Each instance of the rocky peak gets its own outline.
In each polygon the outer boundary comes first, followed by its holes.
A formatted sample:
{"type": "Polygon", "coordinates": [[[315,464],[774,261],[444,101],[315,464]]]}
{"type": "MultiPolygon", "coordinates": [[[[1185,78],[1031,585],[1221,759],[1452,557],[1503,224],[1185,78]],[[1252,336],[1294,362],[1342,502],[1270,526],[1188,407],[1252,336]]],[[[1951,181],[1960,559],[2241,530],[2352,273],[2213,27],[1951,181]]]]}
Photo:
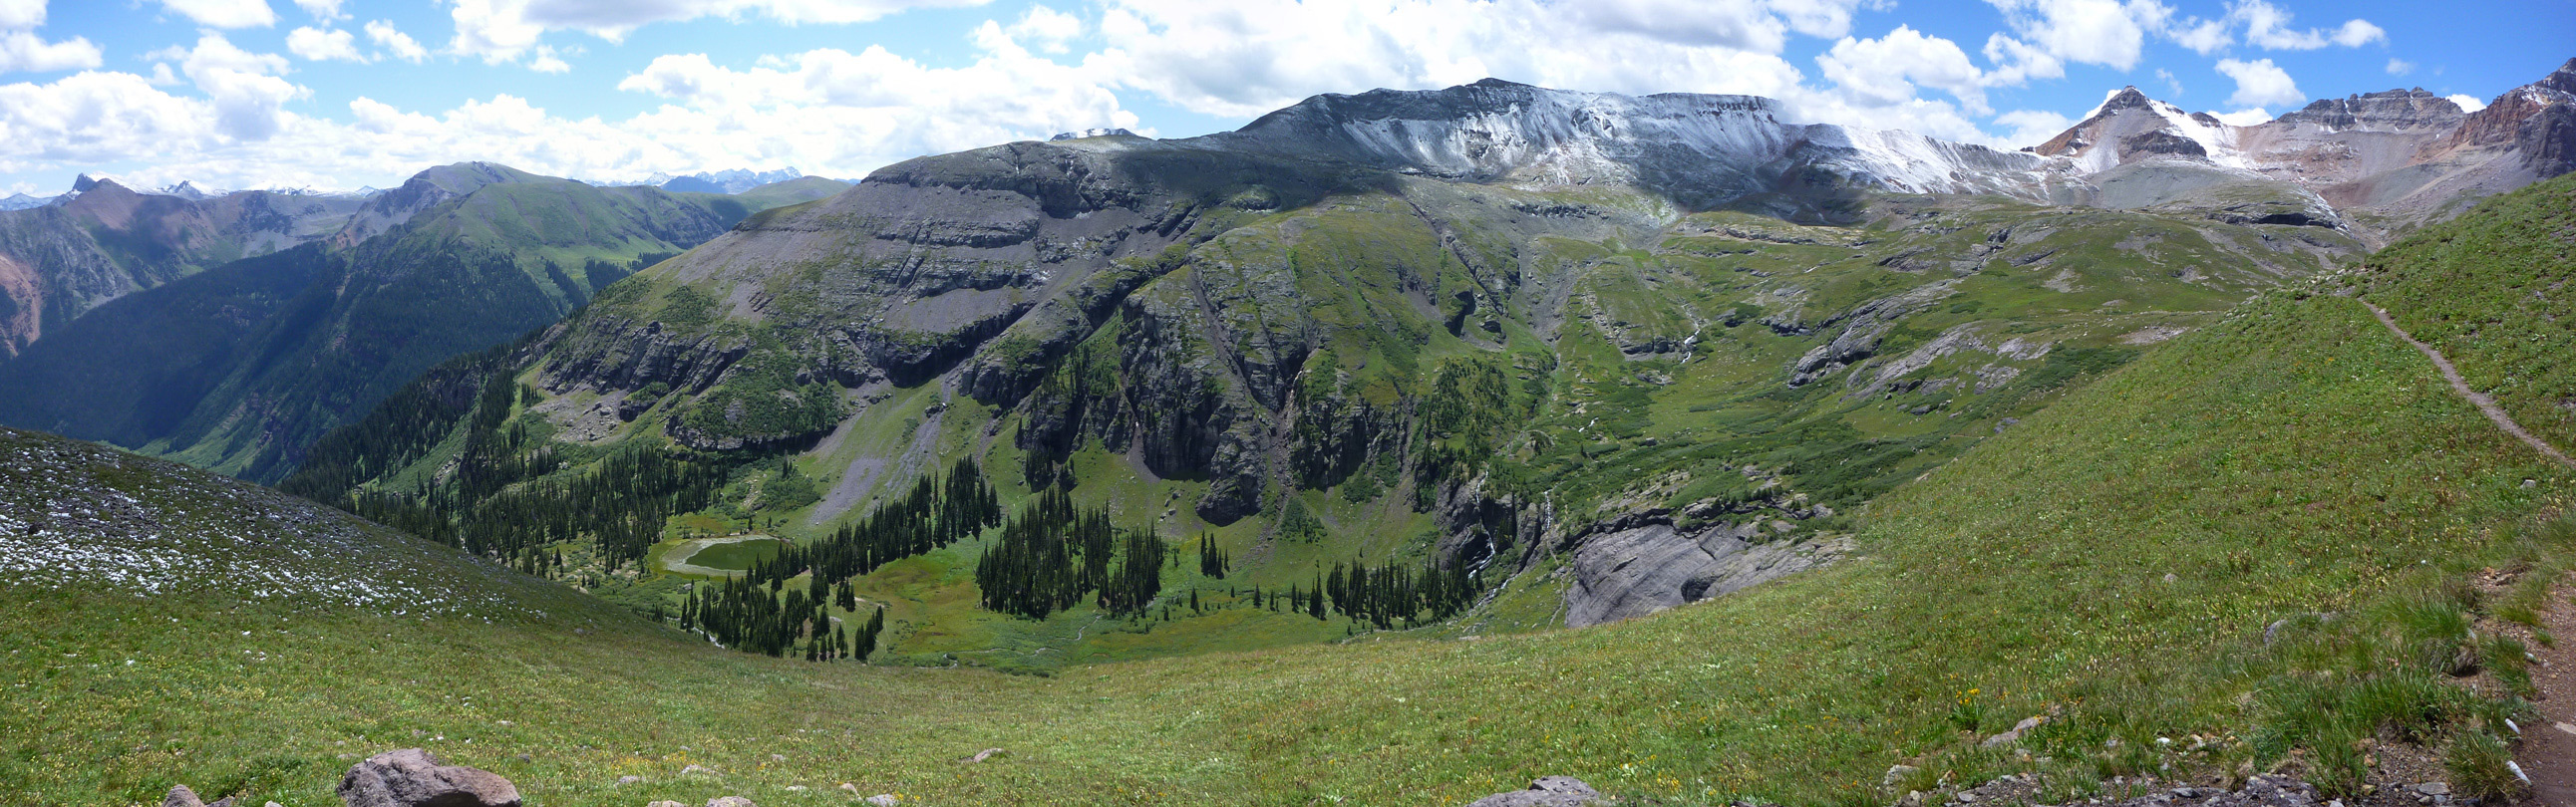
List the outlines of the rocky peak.
{"type": "Polygon", "coordinates": [[[2535,86],[2564,93],[2576,94],[2576,59],[2571,59],[2548,76],[2533,84],[2535,86]]]}
{"type": "Polygon", "coordinates": [[[97,186],[102,181],[84,173],[77,176],[71,190],[76,193],[85,192],[97,186]]]}
{"type": "Polygon", "coordinates": [[[2457,124],[2466,114],[2455,102],[2420,88],[2393,90],[2352,95],[2339,99],[2320,99],[2299,110],[2281,115],[2277,120],[2282,123],[2309,124],[2336,130],[2356,129],[2376,131],[2445,127],[2457,124]]]}
{"type": "Polygon", "coordinates": [[[2154,101],[2132,84],[2106,98],[2096,115],[2123,109],[2149,109],[2154,101]]]}

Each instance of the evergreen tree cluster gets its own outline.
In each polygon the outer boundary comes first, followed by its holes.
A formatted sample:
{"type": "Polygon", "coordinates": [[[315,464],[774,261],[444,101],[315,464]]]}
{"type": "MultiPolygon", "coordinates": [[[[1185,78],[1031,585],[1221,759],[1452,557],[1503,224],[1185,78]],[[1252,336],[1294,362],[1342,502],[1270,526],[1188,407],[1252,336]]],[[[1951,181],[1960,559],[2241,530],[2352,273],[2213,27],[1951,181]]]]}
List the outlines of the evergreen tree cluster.
{"type": "Polygon", "coordinates": [[[960,459],[944,477],[922,477],[904,497],[880,506],[861,519],[845,525],[806,547],[790,547],[771,559],[755,563],[747,578],[757,582],[782,581],[811,570],[817,580],[840,581],[869,573],[886,564],[970,538],[1004,520],[998,496],[972,459],[960,459]]]}
{"type": "MultiPolygon", "coordinates": [[[[1418,572],[1390,561],[1373,568],[1363,563],[1339,564],[1316,586],[1329,601],[1331,611],[1385,630],[1399,620],[1409,627],[1449,618],[1473,604],[1482,587],[1480,570],[1470,570],[1462,563],[1443,569],[1436,566],[1418,572]]],[[[1307,603],[1308,614],[1324,619],[1322,597],[1307,603]]]]}
{"type": "Polygon", "coordinates": [[[1198,544],[1199,564],[1200,573],[1204,576],[1215,579],[1224,579],[1230,565],[1230,558],[1216,545],[1213,534],[1203,534],[1198,544]]]}
{"type": "Polygon", "coordinates": [[[1061,486],[1042,489],[1024,510],[1005,525],[998,541],[979,558],[975,577],[985,609],[1037,619],[1078,605],[1084,597],[1098,591],[1098,604],[1114,613],[1140,613],[1160,592],[1160,573],[1168,550],[1160,539],[1149,531],[1130,532],[1122,543],[1105,510],[1079,508],[1061,486]],[[1113,560],[1119,562],[1117,575],[1110,574],[1113,560]]]}
{"type": "MultiPolygon", "coordinates": [[[[884,627],[884,608],[879,605],[865,624],[855,630],[832,622],[828,610],[834,599],[807,588],[783,588],[777,579],[765,585],[744,577],[721,583],[699,584],[685,600],[679,616],[682,629],[701,632],[722,645],[743,651],[781,657],[801,653],[808,661],[865,660],[876,648],[884,627]]],[[[845,582],[836,594],[846,604],[855,606],[845,582]]]]}

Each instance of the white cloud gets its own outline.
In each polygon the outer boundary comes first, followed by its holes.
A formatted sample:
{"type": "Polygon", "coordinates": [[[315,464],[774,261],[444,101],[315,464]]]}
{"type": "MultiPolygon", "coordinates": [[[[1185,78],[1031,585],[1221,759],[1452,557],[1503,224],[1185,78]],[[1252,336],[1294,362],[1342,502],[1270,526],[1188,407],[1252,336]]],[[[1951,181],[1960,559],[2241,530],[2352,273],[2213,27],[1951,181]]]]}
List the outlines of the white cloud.
{"type": "Polygon", "coordinates": [[[2464,94],[2455,94],[2446,97],[2451,101],[2460,106],[2464,111],[2474,113],[2483,109],[2488,105],[2485,101],[2476,97],[2464,94]]]}
{"type": "Polygon", "coordinates": [[[0,0],[0,29],[33,29],[43,25],[46,17],[46,0],[0,0]]]}
{"type": "Polygon", "coordinates": [[[1725,0],[1657,27],[1638,10],[1665,6],[1665,2],[1543,3],[1534,0],[1258,0],[1218,4],[1187,0],[1109,0],[1097,24],[1105,48],[1084,58],[1083,68],[1119,87],[1142,90],[1189,110],[1232,118],[1254,116],[1318,93],[1378,88],[1423,89],[1468,83],[1488,76],[1561,88],[1637,93],[1680,91],[1759,94],[1786,99],[1801,93],[1799,71],[1775,53],[1710,43],[1736,39],[1767,47],[1775,40],[1766,30],[1830,30],[1837,16],[1831,10],[1785,13],[1769,2],[1725,0]]]}
{"type": "Polygon", "coordinates": [[[386,49],[391,57],[414,63],[421,63],[427,56],[427,49],[410,36],[400,31],[389,21],[377,20],[366,23],[363,28],[370,40],[386,49]]]}
{"type": "Polygon", "coordinates": [[[217,28],[265,27],[273,25],[276,20],[275,13],[264,0],[160,0],[161,4],[170,11],[180,14],[200,24],[217,28]]]}
{"type": "Polygon", "coordinates": [[[791,24],[844,24],[866,22],[913,8],[973,6],[989,0],[651,0],[454,0],[450,14],[457,31],[448,48],[458,54],[479,57],[489,63],[511,62],[533,52],[546,32],[560,30],[580,31],[615,42],[643,25],[713,16],[740,17],[758,15],[791,24]]]}
{"type": "Polygon", "coordinates": [[[2134,68],[2141,57],[2147,33],[2164,29],[2173,9],[2152,0],[1986,0],[2002,12],[2016,35],[2050,56],[2066,61],[2107,66],[2124,71],[2134,68]]]}
{"type": "Polygon", "coordinates": [[[2403,77],[2413,72],[2416,67],[2413,63],[2391,57],[2387,62],[2385,70],[2389,75],[2403,77]]]}
{"type": "Polygon", "coordinates": [[[1955,43],[1943,38],[1927,36],[1907,26],[1900,26],[1882,38],[1857,40],[1846,36],[1817,58],[1822,76],[1857,101],[1882,105],[1898,104],[1916,97],[1918,84],[1949,92],[1971,115],[1989,112],[1984,91],[1987,77],[1955,43]]]}
{"type": "Polygon", "coordinates": [[[2234,80],[2238,87],[2226,104],[2243,107],[2260,107],[2297,104],[2306,101],[2306,96],[2297,89],[2291,77],[2268,58],[2249,62],[2235,59],[2222,59],[2216,65],[2216,70],[2234,80]]]}
{"type": "Polygon", "coordinates": [[[0,31],[0,73],[24,71],[31,72],[46,72],[71,69],[97,68],[103,60],[101,50],[85,38],[77,37],[61,42],[49,42],[26,30],[0,31]]]}
{"type": "Polygon", "coordinates": [[[286,44],[289,51],[297,56],[310,61],[342,60],[362,63],[369,60],[357,50],[353,33],[339,29],[319,29],[311,27],[299,27],[290,32],[286,39],[286,44]]]}
{"type": "Polygon", "coordinates": [[[309,95],[309,90],[277,76],[288,69],[288,61],[279,55],[248,52],[234,45],[219,32],[204,31],[195,47],[183,51],[175,46],[147,55],[151,59],[179,61],[181,71],[210,100],[216,132],[241,141],[266,140],[280,130],[284,102],[309,95]]]}
{"type": "Polygon", "coordinates": [[[2058,112],[2033,110],[2018,110],[1997,116],[1993,122],[2006,128],[2006,133],[2000,137],[2003,142],[2020,146],[2034,146],[2048,141],[2072,126],[2077,122],[2058,112]]]}
{"type": "Polygon", "coordinates": [[[2167,85],[2169,96],[2168,101],[2172,98],[2178,98],[2184,94],[2184,88],[2177,76],[2168,69],[2158,68],[2155,72],[2156,77],[2167,85]]]}
{"type": "Polygon", "coordinates": [[[1057,11],[1044,5],[1033,5],[1023,17],[1007,30],[1015,40],[1031,44],[1043,52],[1060,54],[1068,51],[1070,41],[1082,35],[1085,25],[1078,16],[1057,11]]]}
{"type": "Polygon", "coordinates": [[[747,71],[720,67],[698,54],[662,56],[618,85],[620,89],[661,96],[669,103],[628,123],[626,128],[649,133],[655,151],[692,155],[662,164],[623,167],[632,173],[763,162],[760,155],[849,174],[905,158],[1095,127],[1139,127],[1137,116],[1123,108],[1115,94],[1082,73],[1030,54],[989,22],[977,40],[983,51],[974,63],[955,68],[929,67],[874,46],[856,54],[831,48],[765,60],[747,71]]]}
{"type": "Polygon", "coordinates": [[[2385,43],[2388,39],[2385,30],[2365,20],[2355,19],[2349,20],[2339,27],[2332,37],[2335,44],[2349,48],[2359,47],[2374,41],[2385,43]]]}
{"type": "Polygon", "coordinates": [[[2250,44],[2271,50],[2314,50],[2334,44],[2353,48],[2374,41],[2386,41],[2385,30],[2365,20],[2357,19],[2350,20],[2331,32],[2322,32],[2316,29],[2298,30],[2290,27],[2291,13],[2264,0],[2239,0],[2231,5],[2229,19],[2244,24],[2246,41],[2250,44]]]}
{"type": "Polygon", "coordinates": [[[2224,18],[2216,20],[2205,20],[2195,17],[2185,22],[2174,25],[2165,33],[2173,40],[2199,54],[2208,55],[2224,49],[2235,43],[2230,30],[2230,20],[2224,18]]]}
{"type": "Polygon", "coordinates": [[[528,66],[533,71],[548,73],[564,73],[571,69],[570,65],[559,57],[557,51],[551,46],[539,45],[531,51],[528,66]]]}
{"type": "Polygon", "coordinates": [[[2227,124],[2240,127],[2248,127],[2256,125],[2272,120],[2273,116],[2263,109],[2256,108],[2229,112],[2217,113],[2213,116],[2227,124]]]}
{"type": "Polygon", "coordinates": [[[294,0],[295,4],[319,21],[327,22],[347,18],[347,14],[340,9],[344,0],[294,0]]]}

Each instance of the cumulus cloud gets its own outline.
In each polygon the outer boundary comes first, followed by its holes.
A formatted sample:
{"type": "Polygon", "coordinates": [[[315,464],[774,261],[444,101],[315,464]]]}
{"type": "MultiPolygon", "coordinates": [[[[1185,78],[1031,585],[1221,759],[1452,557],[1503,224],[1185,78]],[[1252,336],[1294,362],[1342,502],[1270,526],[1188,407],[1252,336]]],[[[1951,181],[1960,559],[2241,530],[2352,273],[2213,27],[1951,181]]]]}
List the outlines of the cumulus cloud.
{"type": "Polygon", "coordinates": [[[184,50],[174,47],[151,53],[148,58],[179,62],[180,70],[209,100],[216,131],[224,136],[241,141],[267,140],[281,128],[282,108],[287,101],[309,95],[309,90],[278,77],[288,69],[288,61],[280,55],[249,52],[236,46],[220,33],[206,30],[194,47],[184,50]]]}
{"type": "Polygon", "coordinates": [[[2243,107],[2261,107],[2296,104],[2306,101],[2306,96],[2298,90],[2288,73],[2267,58],[2253,61],[2222,59],[2215,66],[2217,71],[2235,81],[2237,88],[2226,104],[2243,107]]]}
{"type": "Polygon", "coordinates": [[[2033,146],[2047,142],[2078,122],[2058,112],[2033,110],[2017,110],[1997,116],[1994,123],[2005,128],[2005,133],[1999,138],[2006,143],[2021,146],[2033,146]]]}
{"type": "Polygon", "coordinates": [[[1915,98],[1918,84],[1949,92],[1973,115],[1989,112],[1984,91],[1988,78],[1955,43],[1942,38],[1927,36],[1907,26],[1902,26],[1877,39],[1843,38],[1817,58],[1823,78],[1833,82],[1855,99],[1887,106],[1915,98]]]}
{"type": "Polygon", "coordinates": [[[1097,25],[1104,48],[1083,58],[1084,68],[1123,88],[1146,91],[1187,109],[1220,116],[1253,116],[1315,94],[1381,87],[1422,90],[1494,77],[1558,87],[1637,93],[1676,91],[1761,94],[1785,99],[1800,93],[1801,73],[1774,51],[1719,44],[1739,40],[1768,48],[1775,40],[1767,31],[1826,31],[1847,26],[1849,1],[1826,9],[1782,10],[1790,4],[1731,0],[1673,17],[1660,27],[1640,10],[1662,7],[1653,2],[1547,3],[1528,0],[1252,0],[1211,4],[1192,0],[1109,0],[1097,25]]]}
{"type": "Polygon", "coordinates": [[[273,10],[264,0],[159,0],[167,10],[181,15],[202,25],[218,28],[268,27],[274,24],[277,19],[273,10]]]}
{"type": "Polygon", "coordinates": [[[2264,110],[2256,108],[2214,114],[2214,116],[2223,122],[2233,126],[2246,127],[2257,125],[2271,120],[2274,117],[2264,110]]]}
{"type": "Polygon", "coordinates": [[[1008,31],[1015,40],[1028,44],[1043,52],[1059,54],[1068,52],[1072,40],[1082,35],[1086,26],[1078,16],[1057,11],[1044,5],[1035,5],[1030,8],[1019,21],[1009,27],[1008,31]]]}
{"type": "Polygon", "coordinates": [[[44,24],[46,16],[46,0],[0,0],[0,29],[32,29],[44,24]]]}
{"type": "Polygon", "coordinates": [[[2446,97],[2459,106],[2465,111],[2473,113],[2484,109],[2487,105],[2486,101],[2466,94],[2455,94],[2446,97]]]}
{"type": "Polygon", "coordinates": [[[931,67],[873,46],[857,53],[828,48],[769,60],[747,70],[718,66],[702,54],[663,56],[618,84],[620,89],[660,96],[666,105],[629,123],[651,133],[658,149],[696,154],[654,170],[687,170],[688,165],[749,164],[758,155],[775,155],[801,166],[831,166],[848,171],[910,157],[1094,127],[1140,127],[1138,120],[1109,89],[1075,71],[1031,54],[992,22],[975,38],[984,51],[974,63],[958,67],[931,67]]]}
{"type": "Polygon", "coordinates": [[[61,41],[47,41],[32,30],[43,25],[46,18],[46,0],[0,0],[0,73],[19,72],[47,72],[98,67],[102,62],[102,50],[83,36],[61,41]]]}
{"type": "Polygon", "coordinates": [[[2225,49],[2234,44],[2230,21],[2226,19],[2206,20],[2195,17],[2181,23],[2177,23],[2167,30],[2166,35],[2177,43],[2202,55],[2208,55],[2225,49]]]}
{"type": "Polygon", "coordinates": [[[289,52],[309,61],[341,60],[362,63],[369,60],[356,48],[354,35],[346,30],[299,27],[290,32],[285,41],[289,52]]]}
{"type": "Polygon", "coordinates": [[[377,20],[366,23],[363,28],[370,40],[385,49],[390,57],[414,63],[421,63],[428,55],[427,49],[413,38],[399,30],[389,21],[377,20]]]}
{"type": "Polygon", "coordinates": [[[2391,57],[2387,62],[2385,70],[2389,75],[2402,77],[2412,73],[2416,67],[2413,63],[2391,57]]]}
{"type": "MultiPolygon", "coordinates": [[[[813,23],[842,24],[866,22],[912,8],[980,5],[989,0],[657,0],[648,3],[631,0],[455,0],[450,13],[457,30],[448,48],[458,54],[481,58],[488,63],[510,62],[535,53],[545,32],[563,30],[578,31],[616,42],[643,25],[712,16],[739,17],[758,15],[791,24],[813,23]]],[[[531,66],[544,65],[544,56],[539,54],[531,66]]]]}
{"type": "Polygon", "coordinates": [[[66,41],[50,42],[27,30],[0,31],[0,72],[46,72],[62,70],[95,68],[103,62],[101,50],[85,38],[77,37],[66,41]]]}
{"type": "Polygon", "coordinates": [[[2365,20],[2353,19],[2330,31],[2292,29],[2290,12],[2263,0],[2240,0],[2231,5],[2230,18],[2244,24],[2246,42],[2266,49],[2281,50],[2314,50],[2333,44],[2352,48],[2374,41],[2386,41],[2385,30],[2365,20]]]}
{"type": "Polygon", "coordinates": [[[347,14],[340,9],[344,0],[294,0],[295,4],[316,19],[325,22],[346,18],[347,14]]]}
{"type": "Polygon", "coordinates": [[[2140,59],[2148,33],[2164,30],[2174,11],[2156,0],[1987,0],[2005,15],[2006,22],[2019,38],[2051,56],[2066,61],[2107,66],[2124,71],[2134,68],[2140,59]]]}

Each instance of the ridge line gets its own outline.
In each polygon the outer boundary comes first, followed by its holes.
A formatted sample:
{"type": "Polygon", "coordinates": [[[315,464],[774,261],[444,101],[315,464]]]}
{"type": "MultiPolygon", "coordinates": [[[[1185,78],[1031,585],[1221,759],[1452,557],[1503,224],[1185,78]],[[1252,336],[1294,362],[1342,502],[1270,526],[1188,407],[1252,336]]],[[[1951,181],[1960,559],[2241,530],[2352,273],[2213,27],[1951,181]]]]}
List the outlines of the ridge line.
{"type": "Polygon", "coordinates": [[[2456,394],[2473,404],[2497,427],[2561,464],[2576,469],[2576,460],[2527,431],[2497,404],[2494,398],[2471,388],[2454,365],[2435,348],[2419,340],[2400,327],[2386,310],[2366,300],[2356,297],[2356,301],[2367,307],[2390,332],[2422,353],[2434,363],[2456,394]]]}

